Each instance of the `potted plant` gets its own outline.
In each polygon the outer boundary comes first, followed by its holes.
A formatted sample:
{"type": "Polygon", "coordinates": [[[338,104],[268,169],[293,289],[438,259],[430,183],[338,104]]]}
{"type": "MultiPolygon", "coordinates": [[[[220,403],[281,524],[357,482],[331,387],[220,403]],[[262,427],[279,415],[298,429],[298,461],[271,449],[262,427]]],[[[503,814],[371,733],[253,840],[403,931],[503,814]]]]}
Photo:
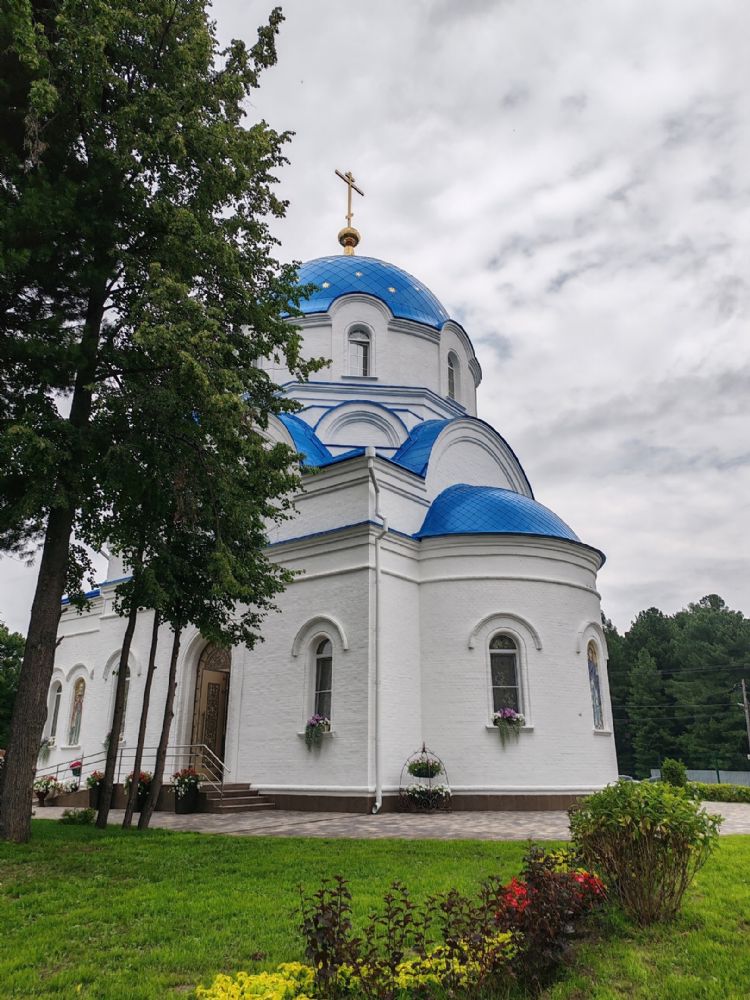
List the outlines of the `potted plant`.
{"type": "Polygon", "coordinates": [[[450,789],[443,785],[431,785],[411,784],[402,790],[407,801],[415,810],[431,810],[447,808],[450,802],[451,794],[450,789]]]}
{"type": "Polygon", "coordinates": [[[86,777],[86,784],[89,791],[89,806],[97,810],[99,807],[100,792],[104,777],[104,773],[100,771],[96,770],[86,777]]]}
{"type": "Polygon", "coordinates": [[[330,720],[326,717],[316,713],[307,720],[304,733],[306,745],[309,751],[313,746],[319,747],[321,743],[323,734],[330,732],[330,720]]]}
{"type": "Polygon", "coordinates": [[[48,795],[52,797],[58,792],[60,787],[55,777],[51,775],[45,775],[35,779],[33,788],[40,806],[44,806],[46,799],[48,795]]]}
{"type": "Polygon", "coordinates": [[[173,775],[173,785],[175,797],[175,813],[186,814],[198,811],[198,796],[200,783],[203,777],[191,766],[177,771],[173,775]]]}
{"type": "Polygon", "coordinates": [[[525,723],[524,716],[513,709],[509,707],[505,707],[494,713],[492,721],[494,725],[498,730],[502,747],[506,746],[507,742],[511,739],[517,740],[520,734],[521,729],[525,723]]]}
{"type": "Polygon", "coordinates": [[[408,773],[414,777],[431,779],[441,774],[443,770],[441,762],[435,758],[427,756],[420,756],[408,763],[407,767],[408,773]]]}
{"type": "Polygon", "coordinates": [[[54,744],[54,740],[46,737],[41,740],[38,756],[39,763],[45,764],[49,758],[51,749],[54,744]]]}
{"type": "MultiPolygon", "coordinates": [[[[147,799],[153,775],[149,772],[141,771],[138,776],[138,787],[135,811],[140,813],[147,799]]],[[[124,784],[124,789],[126,796],[128,796],[134,779],[134,773],[132,772],[127,775],[124,784]]]]}

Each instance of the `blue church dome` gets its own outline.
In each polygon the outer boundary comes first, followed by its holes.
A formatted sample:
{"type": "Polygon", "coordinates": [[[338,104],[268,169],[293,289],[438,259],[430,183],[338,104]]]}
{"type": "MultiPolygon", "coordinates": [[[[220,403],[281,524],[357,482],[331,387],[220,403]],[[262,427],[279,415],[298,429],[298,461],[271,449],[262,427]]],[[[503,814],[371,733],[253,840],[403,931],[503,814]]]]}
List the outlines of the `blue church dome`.
{"type": "Polygon", "coordinates": [[[325,312],[338,297],[357,292],[376,297],[387,305],[395,317],[415,321],[439,330],[450,317],[437,298],[421,282],[395,265],[373,258],[342,255],[317,258],[302,264],[298,273],[300,284],[314,284],[318,287],[299,307],[303,314],[325,312]]]}
{"type": "Polygon", "coordinates": [[[447,488],[435,498],[426,516],[421,529],[414,537],[421,538],[457,534],[491,533],[498,534],[522,534],[566,539],[575,542],[581,541],[570,527],[551,511],[539,503],[525,496],[503,488],[458,484],[447,488]]]}

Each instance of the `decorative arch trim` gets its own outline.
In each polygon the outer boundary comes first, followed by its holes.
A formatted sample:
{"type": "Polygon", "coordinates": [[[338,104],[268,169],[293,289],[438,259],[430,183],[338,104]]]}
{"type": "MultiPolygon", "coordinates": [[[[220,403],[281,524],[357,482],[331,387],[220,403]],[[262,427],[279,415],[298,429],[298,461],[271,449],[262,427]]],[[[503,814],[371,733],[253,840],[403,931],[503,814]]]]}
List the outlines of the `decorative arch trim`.
{"type": "Polygon", "coordinates": [[[486,616],[477,623],[471,633],[468,640],[468,649],[475,649],[479,634],[490,625],[499,629],[506,627],[520,626],[528,632],[532,639],[537,650],[541,651],[543,647],[539,633],[533,625],[521,616],[507,612],[498,612],[486,616]]]}
{"type": "Polygon", "coordinates": [[[348,651],[349,646],[347,637],[342,625],[334,618],[324,615],[319,615],[310,619],[298,630],[291,647],[292,656],[297,658],[308,638],[318,629],[331,628],[337,635],[344,651],[348,651]]]}
{"type": "MultiPolygon", "coordinates": [[[[68,670],[64,678],[66,683],[68,683],[79,675],[83,677],[87,680],[93,680],[93,672],[84,664],[79,662],[68,670]]],[[[53,673],[53,679],[60,679],[61,675],[55,677],[53,673]]]]}
{"type": "MultiPolygon", "coordinates": [[[[121,650],[116,650],[110,655],[105,664],[103,671],[102,676],[105,681],[110,677],[114,668],[118,666],[121,653],[121,650]]],[[[132,648],[128,658],[128,667],[132,676],[141,676],[141,666],[140,662],[134,654],[133,655],[132,648]]],[[[93,671],[90,676],[93,680],[93,671]]]]}
{"type": "Polygon", "coordinates": [[[600,623],[593,621],[584,621],[579,627],[576,637],[576,653],[580,654],[587,644],[589,634],[595,636],[601,646],[604,657],[608,660],[608,648],[604,631],[600,623]]]}

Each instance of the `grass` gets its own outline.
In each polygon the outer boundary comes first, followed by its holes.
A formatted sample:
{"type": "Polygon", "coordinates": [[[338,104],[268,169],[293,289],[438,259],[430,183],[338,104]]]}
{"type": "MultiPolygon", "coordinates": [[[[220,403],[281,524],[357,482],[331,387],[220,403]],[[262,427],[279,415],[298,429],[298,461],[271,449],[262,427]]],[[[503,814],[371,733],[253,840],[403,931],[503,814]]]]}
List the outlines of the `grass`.
{"type": "MultiPolygon", "coordinates": [[[[31,844],[23,846],[0,844],[0,997],[87,998],[102,1000],[149,1000],[190,995],[197,982],[209,982],[216,972],[255,969],[302,957],[296,926],[299,883],[313,890],[324,876],[340,872],[350,878],[357,918],[378,904],[390,881],[400,877],[418,899],[453,886],[470,891],[490,873],[506,879],[518,871],[526,845],[517,842],[363,841],[223,837],[162,831],[102,831],[35,820],[31,844]]],[[[750,837],[727,837],[700,876],[679,919],[672,925],[639,932],[611,913],[579,949],[575,963],[545,995],[550,1000],[695,998],[750,999],[750,837]]]]}

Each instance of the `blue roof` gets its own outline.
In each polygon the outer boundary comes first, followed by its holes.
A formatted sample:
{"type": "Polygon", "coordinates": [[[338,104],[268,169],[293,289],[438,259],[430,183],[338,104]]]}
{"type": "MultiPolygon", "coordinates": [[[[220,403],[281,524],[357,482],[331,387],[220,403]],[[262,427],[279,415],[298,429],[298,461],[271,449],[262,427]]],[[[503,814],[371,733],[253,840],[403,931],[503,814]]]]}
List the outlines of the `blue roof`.
{"type": "Polygon", "coordinates": [[[437,298],[421,282],[395,265],[373,258],[342,255],[317,258],[302,264],[298,273],[300,283],[318,286],[311,296],[299,304],[302,314],[325,312],[337,298],[347,294],[360,293],[371,295],[385,303],[396,317],[416,321],[439,330],[450,317],[437,298]]]}
{"type": "Polygon", "coordinates": [[[425,475],[430,458],[432,448],[438,436],[450,421],[450,419],[431,419],[420,423],[415,426],[406,440],[392,457],[393,462],[421,476],[425,475]]]}
{"type": "Polygon", "coordinates": [[[581,541],[570,527],[551,511],[534,500],[509,490],[496,487],[476,486],[457,484],[442,491],[433,502],[426,516],[421,529],[414,537],[421,538],[457,534],[489,533],[498,534],[521,534],[560,538],[576,542],[581,541]]]}
{"type": "Polygon", "coordinates": [[[296,449],[300,454],[305,465],[313,467],[322,466],[330,463],[333,459],[331,452],[320,440],[310,426],[303,420],[294,414],[290,413],[280,413],[279,418],[286,427],[292,438],[296,449]]]}

